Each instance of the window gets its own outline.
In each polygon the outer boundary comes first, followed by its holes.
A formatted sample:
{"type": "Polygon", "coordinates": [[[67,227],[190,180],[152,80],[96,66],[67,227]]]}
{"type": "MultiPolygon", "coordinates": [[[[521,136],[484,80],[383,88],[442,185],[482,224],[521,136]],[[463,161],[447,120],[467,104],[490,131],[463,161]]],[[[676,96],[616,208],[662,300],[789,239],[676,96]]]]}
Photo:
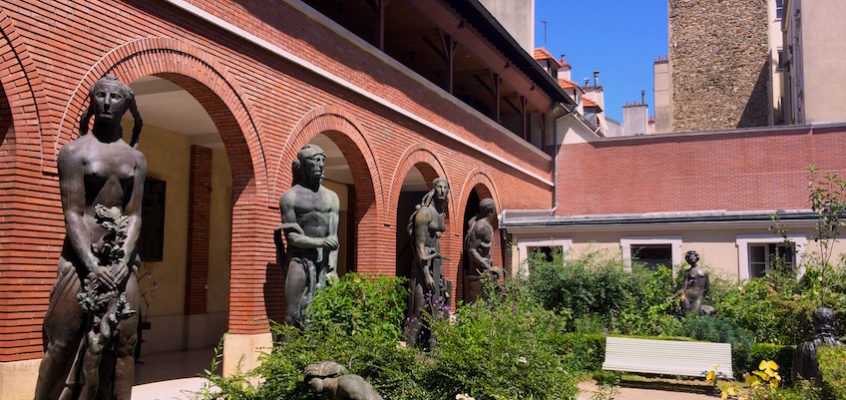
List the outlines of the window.
{"type": "Polygon", "coordinates": [[[547,257],[547,260],[551,261],[553,251],[557,249],[564,253],[568,251],[572,244],[572,240],[561,238],[521,238],[517,237],[517,244],[519,255],[519,273],[521,277],[528,277],[528,266],[527,261],[534,252],[541,252],[547,257]]]}
{"type": "Polygon", "coordinates": [[[776,19],[779,20],[783,18],[784,10],[784,0],[775,0],[776,6],[776,19]]]}
{"type": "Polygon", "coordinates": [[[650,267],[654,267],[660,264],[670,267],[674,267],[681,264],[682,260],[681,251],[681,245],[682,241],[681,236],[658,236],[656,237],[622,237],[620,241],[624,265],[625,268],[630,271],[633,261],[643,263],[650,267]]]}
{"type": "Polygon", "coordinates": [[[787,244],[783,243],[753,244],[749,244],[748,254],[749,260],[749,270],[750,278],[756,278],[763,277],[770,268],[780,259],[787,265],[791,267],[795,265],[795,247],[791,244],[787,244]]]}
{"type": "MultiPolygon", "coordinates": [[[[776,259],[776,255],[783,258],[790,265],[801,265],[802,251],[807,241],[806,237],[799,234],[790,234],[786,237],[789,244],[785,244],[785,239],[768,233],[760,234],[739,235],[736,240],[738,252],[738,275],[741,281],[763,276],[776,259]]],[[[804,272],[800,269],[797,273],[801,276],[804,272]]]]}
{"type": "Polygon", "coordinates": [[[672,256],[672,244],[652,244],[650,245],[633,245],[631,248],[631,257],[632,261],[640,263],[650,268],[657,268],[657,266],[662,265],[672,267],[673,263],[672,256]]]}
{"type": "Polygon", "coordinates": [[[783,49],[778,49],[777,52],[777,56],[776,63],[777,61],[776,67],[777,71],[781,71],[782,70],[784,66],[783,61],[784,63],[784,56],[783,49]]]}
{"type": "Polygon", "coordinates": [[[552,247],[548,246],[542,246],[536,247],[528,247],[529,254],[529,258],[534,258],[539,255],[544,260],[548,262],[552,262],[554,258],[553,253],[556,251],[563,252],[563,249],[559,246],[552,247]]]}

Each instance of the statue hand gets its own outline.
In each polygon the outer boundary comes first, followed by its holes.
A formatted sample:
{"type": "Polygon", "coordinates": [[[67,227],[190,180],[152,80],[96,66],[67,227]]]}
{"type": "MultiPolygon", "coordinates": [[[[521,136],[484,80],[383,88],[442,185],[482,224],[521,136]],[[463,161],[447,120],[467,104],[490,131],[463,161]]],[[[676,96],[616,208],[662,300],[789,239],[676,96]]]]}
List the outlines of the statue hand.
{"type": "Polygon", "coordinates": [[[334,285],[339,281],[339,277],[337,273],[335,272],[328,272],[326,276],[327,285],[330,286],[334,285]]]}
{"type": "Polygon", "coordinates": [[[430,274],[426,274],[425,279],[425,283],[428,290],[430,290],[430,291],[435,289],[435,284],[434,280],[430,274]]]}
{"type": "Polygon", "coordinates": [[[97,266],[92,272],[97,282],[98,282],[105,287],[110,290],[116,289],[116,280],[109,267],[97,266]]]}
{"type": "Polygon", "coordinates": [[[130,272],[130,267],[124,264],[122,265],[121,265],[117,272],[118,273],[114,275],[114,281],[117,285],[124,281],[129,274],[130,272]]]}
{"type": "Polygon", "coordinates": [[[339,243],[337,238],[335,237],[325,237],[322,242],[321,247],[325,248],[331,251],[333,250],[337,250],[339,247],[339,243]]]}

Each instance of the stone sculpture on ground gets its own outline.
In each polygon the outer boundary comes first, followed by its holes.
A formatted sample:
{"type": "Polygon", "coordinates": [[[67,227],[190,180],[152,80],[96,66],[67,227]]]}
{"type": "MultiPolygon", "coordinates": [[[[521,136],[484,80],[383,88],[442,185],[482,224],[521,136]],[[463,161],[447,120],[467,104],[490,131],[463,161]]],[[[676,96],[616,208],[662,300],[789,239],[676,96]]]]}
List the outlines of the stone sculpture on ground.
{"type": "MultiPolygon", "coordinates": [[[[337,231],[338,227],[340,202],[337,194],[323,186],[325,153],[319,146],[308,144],[302,147],[292,165],[293,182],[292,187],[281,196],[280,205],[282,223],[281,230],[287,243],[287,248],[284,254],[286,274],[285,292],[286,300],[286,323],[301,326],[307,322],[305,311],[317,291],[337,279],[337,264],[339,243],[337,231]]],[[[277,229],[276,236],[277,246],[281,246],[281,235],[277,229]]],[[[281,248],[277,248],[277,254],[281,253],[281,248]]]]}
{"type": "Polygon", "coordinates": [[[107,75],[92,86],[89,96],[90,105],[81,118],[78,138],[63,147],[57,161],[60,190],[67,234],[58,264],[57,280],[51,292],[49,306],[44,320],[45,354],[40,366],[35,400],[130,399],[134,378],[134,353],[137,337],[139,294],[137,284],[137,265],[136,245],[140,234],[142,201],[146,168],[145,158],[136,148],[142,124],[131,89],[112,75],[107,75]],[[135,119],[130,145],[122,140],[121,117],[129,110],[135,119]],[[93,128],[88,132],[91,116],[94,120],[93,128]]]}
{"type": "Polygon", "coordinates": [[[795,382],[798,377],[815,382],[815,384],[821,385],[821,377],[819,373],[817,357],[817,349],[821,346],[844,346],[837,338],[837,333],[834,326],[835,318],[833,311],[826,307],[818,307],[814,312],[812,317],[814,326],[814,334],[796,347],[792,363],[792,381],[795,382]]]}
{"type": "Polygon", "coordinates": [[[406,325],[406,336],[409,344],[422,346],[426,349],[429,345],[429,331],[422,319],[424,310],[436,318],[443,317],[448,311],[451,301],[452,282],[445,278],[443,267],[443,258],[440,252],[440,239],[446,228],[446,216],[449,194],[449,185],[445,178],[436,178],[433,182],[433,188],[423,198],[410,218],[408,228],[412,241],[412,262],[410,286],[411,291],[408,306],[406,325]]]}
{"type": "Polygon", "coordinates": [[[493,199],[487,198],[480,201],[478,214],[468,221],[468,228],[464,243],[464,250],[467,261],[467,268],[465,272],[465,283],[464,300],[469,303],[478,299],[481,295],[483,281],[488,280],[495,282],[499,280],[502,274],[502,270],[493,266],[490,250],[493,239],[494,231],[492,224],[492,220],[495,214],[495,205],[493,199]]]}
{"type": "Polygon", "coordinates": [[[318,394],[323,394],[324,398],[335,400],[382,400],[382,397],[375,391],[371,385],[360,376],[352,374],[348,374],[346,369],[340,364],[330,361],[325,361],[308,365],[304,371],[304,381],[308,383],[314,392],[318,394]]]}
{"type": "Polygon", "coordinates": [[[710,288],[709,272],[705,267],[698,265],[700,259],[698,253],[692,249],[685,254],[685,259],[689,265],[688,269],[685,273],[683,288],[680,290],[683,308],[687,312],[698,315],[703,314],[714,314],[715,310],[713,306],[703,304],[710,288]]]}

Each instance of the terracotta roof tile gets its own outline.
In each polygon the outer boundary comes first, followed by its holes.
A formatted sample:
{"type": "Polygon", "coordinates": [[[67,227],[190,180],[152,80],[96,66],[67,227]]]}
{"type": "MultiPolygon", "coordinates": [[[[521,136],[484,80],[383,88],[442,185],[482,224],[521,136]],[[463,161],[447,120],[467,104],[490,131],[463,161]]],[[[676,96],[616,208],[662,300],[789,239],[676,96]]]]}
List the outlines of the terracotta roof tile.
{"type": "Polygon", "coordinates": [[[551,60],[560,68],[560,64],[545,48],[534,48],[533,58],[538,61],[551,60]]]}
{"type": "Polygon", "coordinates": [[[584,107],[594,107],[599,108],[601,109],[600,105],[593,100],[589,98],[585,97],[582,97],[583,108],[584,107]]]}
{"type": "Polygon", "coordinates": [[[563,89],[579,88],[578,84],[572,81],[565,79],[558,79],[558,83],[560,87],[565,88],[563,89]]]}

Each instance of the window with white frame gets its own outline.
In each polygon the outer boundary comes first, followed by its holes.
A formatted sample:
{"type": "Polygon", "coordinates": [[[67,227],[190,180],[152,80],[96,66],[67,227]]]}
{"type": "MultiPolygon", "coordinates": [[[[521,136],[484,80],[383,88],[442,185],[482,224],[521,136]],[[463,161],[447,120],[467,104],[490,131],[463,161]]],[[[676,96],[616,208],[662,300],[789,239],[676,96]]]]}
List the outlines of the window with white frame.
{"type": "Polygon", "coordinates": [[[528,261],[534,254],[539,252],[551,262],[552,255],[554,251],[560,251],[565,254],[570,248],[572,244],[572,240],[563,238],[518,238],[517,243],[519,255],[520,271],[521,276],[528,276],[528,261]]]}
{"type": "Polygon", "coordinates": [[[682,241],[681,236],[659,236],[657,237],[622,237],[620,241],[621,244],[624,266],[627,270],[631,270],[632,262],[638,262],[653,267],[660,265],[664,265],[670,267],[681,264],[681,245],[682,241]]]}
{"type": "Polygon", "coordinates": [[[801,264],[801,252],[807,241],[806,237],[797,234],[788,235],[787,239],[768,234],[759,235],[739,235],[736,241],[738,252],[738,271],[741,281],[764,276],[773,266],[779,260],[792,267],[801,264]]]}

